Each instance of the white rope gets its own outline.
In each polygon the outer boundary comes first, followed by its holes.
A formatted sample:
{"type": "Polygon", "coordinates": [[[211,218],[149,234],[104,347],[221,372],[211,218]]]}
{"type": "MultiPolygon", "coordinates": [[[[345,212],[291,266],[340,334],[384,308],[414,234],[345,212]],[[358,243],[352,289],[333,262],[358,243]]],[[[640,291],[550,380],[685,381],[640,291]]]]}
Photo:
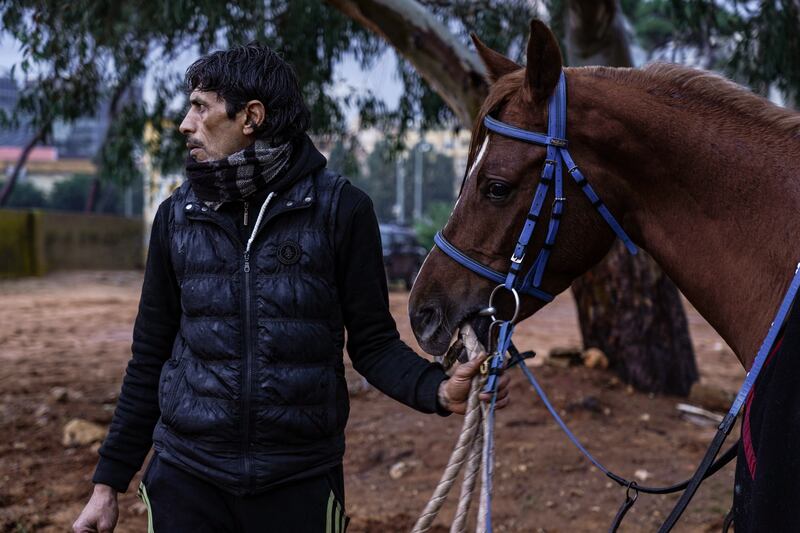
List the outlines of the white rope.
{"type": "MultiPolygon", "coordinates": [[[[462,484],[457,511],[451,529],[451,533],[465,533],[471,498],[477,481],[477,474],[480,469],[484,428],[482,408],[479,399],[483,378],[479,374],[472,379],[465,417],[459,437],[443,474],[434,492],[414,526],[411,533],[424,533],[428,531],[442,507],[449,492],[465,462],[468,466],[462,484]]],[[[462,338],[470,360],[480,355],[484,351],[471,327],[466,326],[461,330],[462,338]]]]}
{"type": "Polygon", "coordinates": [[[476,434],[468,457],[457,508],[453,522],[450,529],[451,533],[461,533],[466,531],[466,524],[474,491],[477,484],[478,476],[482,463],[483,439],[483,434],[480,430],[476,434]]]}
{"type": "Polygon", "coordinates": [[[477,405],[478,394],[472,394],[472,388],[479,393],[480,387],[477,379],[473,379],[468,406],[461,432],[444,472],[433,494],[420,517],[412,530],[413,533],[423,533],[429,530],[444,502],[465,461],[468,452],[472,449],[475,435],[480,433],[480,409],[477,405]]]}

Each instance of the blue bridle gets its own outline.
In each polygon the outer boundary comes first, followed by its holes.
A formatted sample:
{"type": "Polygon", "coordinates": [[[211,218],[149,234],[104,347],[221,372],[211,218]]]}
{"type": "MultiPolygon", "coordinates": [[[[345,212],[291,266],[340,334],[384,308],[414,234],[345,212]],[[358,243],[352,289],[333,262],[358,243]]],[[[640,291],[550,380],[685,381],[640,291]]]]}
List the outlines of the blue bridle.
{"type": "Polygon", "coordinates": [[[546,265],[554,245],[566,199],[563,192],[563,174],[564,166],[595,208],[625,245],[631,254],[637,254],[637,248],[582,174],[569,153],[566,137],[566,82],[563,71],[548,104],[548,133],[544,134],[521,129],[487,116],[483,122],[487,129],[504,136],[530,143],[546,146],[547,152],[544,166],[525,222],[510,260],[510,268],[505,274],[483,265],[460,250],[445,238],[440,230],[433,240],[444,253],[463,266],[475,273],[496,283],[504,285],[506,289],[516,289],[520,292],[546,302],[552,301],[554,296],[540,288],[546,265]],[[520,280],[519,275],[526,250],[540,217],[551,182],[554,182],[554,198],[547,232],[544,244],[528,273],[520,280]]]}

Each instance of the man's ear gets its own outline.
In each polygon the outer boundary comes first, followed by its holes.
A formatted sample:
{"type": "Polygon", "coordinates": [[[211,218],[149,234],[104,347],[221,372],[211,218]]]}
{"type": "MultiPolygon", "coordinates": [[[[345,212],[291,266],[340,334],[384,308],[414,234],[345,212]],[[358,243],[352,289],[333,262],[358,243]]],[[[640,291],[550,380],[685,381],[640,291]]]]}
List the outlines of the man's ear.
{"type": "Polygon", "coordinates": [[[252,135],[264,121],[266,117],[266,110],[262,102],[258,100],[251,100],[246,103],[244,109],[244,123],[242,131],[244,135],[252,135]]]}
{"type": "Polygon", "coordinates": [[[562,71],[562,56],[556,38],[548,27],[541,20],[533,19],[530,24],[531,31],[527,48],[526,82],[526,88],[533,101],[539,102],[544,101],[553,93],[562,71]]]}
{"type": "Polygon", "coordinates": [[[478,53],[487,70],[487,81],[491,84],[495,83],[498,79],[507,74],[513,72],[522,68],[522,66],[498,52],[490,48],[481,41],[474,32],[470,35],[478,53]]]}

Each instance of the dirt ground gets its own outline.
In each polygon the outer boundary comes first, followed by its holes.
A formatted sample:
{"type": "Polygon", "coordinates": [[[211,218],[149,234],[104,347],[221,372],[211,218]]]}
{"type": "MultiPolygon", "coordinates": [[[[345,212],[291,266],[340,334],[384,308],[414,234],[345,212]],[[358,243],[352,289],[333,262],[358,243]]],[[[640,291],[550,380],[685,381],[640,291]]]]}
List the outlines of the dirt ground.
{"type": "MultiPolygon", "coordinates": [[[[109,422],[130,350],[131,334],[141,286],[140,272],[83,272],[56,274],[43,278],[0,282],[0,532],[66,532],[92,490],[90,480],[97,454],[91,446],[69,447],[62,445],[63,426],[72,418],[81,418],[104,425],[109,422]]],[[[512,383],[513,405],[498,414],[494,514],[496,531],[605,531],[625,494],[580,456],[554,424],[521,375],[515,372],[512,383]]],[[[682,419],[675,407],[681,399],[636,393],[618,382],[608,371],[577,367],[567,369],[545,364],[538,355],[533,368],[567,422],[598,458],[617,473],[657,485],[690,476],[714,431],[682,419]]],[[[444,419],[414,412],[372,389],[353,394],[345,468],[348,508],[352,532],[407,532],[436,484],[456,438],[462,420],[456,415],[444,419]],[[391,467],[403,461],[407,471],[398,480],[389,475],[391,467]]],[[[553,347],[580,344],[572,299],[567,294],[516,329],[517,346],[546,354],[553,347]]],[[[692,308],[687,310],[703,381],[734,392],[743,372],[731,351],[692,308]]],[[[731,503],[734,469],[730,466],[703,485],[677,531],[717,531],[731,503]]],[[[653,531],[671,507],[675,497],[641,495],[621,531],[653,531]]],[[[120,497],[121,516],[117,532],[146,532],[146,517],[133,488],[120,497]]],[[[398,291],[391,294],[392,309],[404,340],[417,349],[406,318],[407,293],[398,291]]],[[[445,531],[455,506],[450,501],[442,513],[437,531],[445,531]]]]}

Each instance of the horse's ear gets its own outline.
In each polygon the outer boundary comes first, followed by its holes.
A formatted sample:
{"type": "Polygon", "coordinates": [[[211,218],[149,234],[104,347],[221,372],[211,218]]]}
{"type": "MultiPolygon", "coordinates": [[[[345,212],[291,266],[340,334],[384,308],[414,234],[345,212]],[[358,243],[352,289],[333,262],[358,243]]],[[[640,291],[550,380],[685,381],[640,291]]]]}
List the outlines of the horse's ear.
{"type": "Polygon", "coordinates": [[[527,50],[526,87],[533,100],[538,102],[546,100],[553,92],[562,72],[562,57],[558,43],[553,33],[544,23],[534,18],[530,24],[530,35],[527,50]]]}
{"type": "Polygon", "coordinates": [[[487,70],[487,77],[489,82],[493,83],[506,74],[513,72],[523,67],[512,60],[490,48],[481,41],[475,33],[470,33],[471,38],[476,47],[477,51],[483,62],[487,70]]]}

